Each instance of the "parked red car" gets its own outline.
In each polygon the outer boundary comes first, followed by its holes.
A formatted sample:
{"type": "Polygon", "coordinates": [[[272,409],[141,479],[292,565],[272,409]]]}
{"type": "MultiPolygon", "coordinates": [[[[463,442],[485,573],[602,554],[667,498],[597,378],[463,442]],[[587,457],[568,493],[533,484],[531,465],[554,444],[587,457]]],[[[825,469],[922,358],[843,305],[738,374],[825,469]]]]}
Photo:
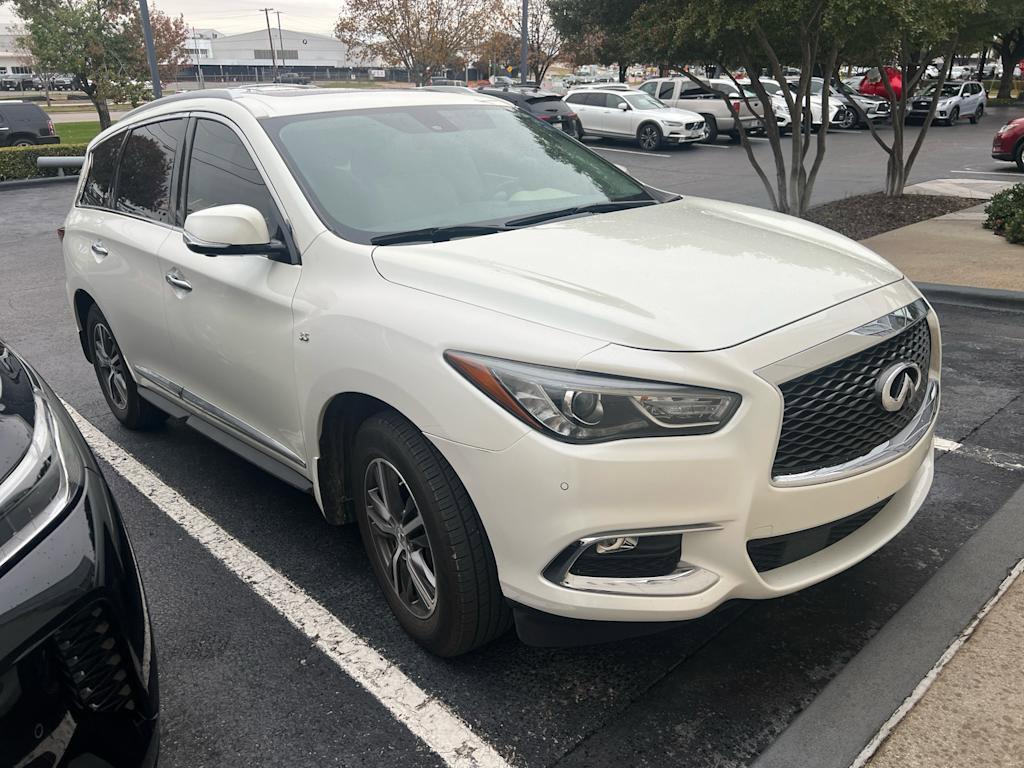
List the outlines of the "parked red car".
{"type": "Polygon", "coordinates": [[[1010,121],[998,130],[993,140],[992,149],[992,157],[996,159],[1015,162],[1020,170],[1024,172],[1024,116],[1010,121]]]}
{"type": "MultiPolygon", "coordinates": [[[[860,83],[859,89],[862,94],[882,97],[888,99],[888,92],[884,82],[881,77],[873,80],[871,75],[878,70],[871,70],[860,83]]],[[[884,67],[884,77],[888,78],[890,84],[898,100],[902,91],[902,75],[900,70],[890,67],[884,67]]]]}

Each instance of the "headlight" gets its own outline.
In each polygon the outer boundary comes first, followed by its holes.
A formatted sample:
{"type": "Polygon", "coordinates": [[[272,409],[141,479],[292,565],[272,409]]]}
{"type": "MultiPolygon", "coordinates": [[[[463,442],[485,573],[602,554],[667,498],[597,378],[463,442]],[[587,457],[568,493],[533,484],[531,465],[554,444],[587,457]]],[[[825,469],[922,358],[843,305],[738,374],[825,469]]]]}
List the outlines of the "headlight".
{"type": "Polygon", "coordinates": [[[681,122],[664,120],[663,123],[664,125],[672,127],[682,127],[683,123],[681,122]]]}
{"type": "Polygon", "coordinates": [[[631,379],[516,362],[449,350],[444,357],[460,373],[502,407],[532,427],[554,438],[573,443],[594,443],[626,438],[707,434],[717,431],[728,422],[740,404],[741,396],[735,393],[699,387],[631,379]]]}
{"type": "Polygon", "coordinates": [[[0,484],[0,563],[5,562],[28,544],[64,511],[84,484],[84,468],[73,439],[51,408],[47,395],[23,367],[16,363],[12,366],[6,356],[6,351],[0,346],[4,364],[0,369],[0,387],[27,389],[23,413],[0,412],[0,418],[13,420],[3,428],[31,430],[31,438],[23,455],[0,484]],[[30,396],[32,412],[27,411],[30,396]]]}
{"type": "Polygon", "coordinates": [[[1008,123],[999,128],[996,135],[1001,136],[1011,128],[1011,124],[1008,123]]]}

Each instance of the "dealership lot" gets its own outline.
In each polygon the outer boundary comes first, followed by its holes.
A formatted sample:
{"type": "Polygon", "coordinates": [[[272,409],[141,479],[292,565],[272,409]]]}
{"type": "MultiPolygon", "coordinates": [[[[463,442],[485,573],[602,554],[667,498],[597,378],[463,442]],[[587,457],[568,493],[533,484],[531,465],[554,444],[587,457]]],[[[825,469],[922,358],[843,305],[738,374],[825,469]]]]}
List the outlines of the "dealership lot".
{"type": "MultiPolygon", "coordinates": [[[[956,452],[939,456],[933,493],[915,520],[893,543],[849,572],[797,595],[767,603],[730,605],[711,616],[655,637],[584,649],[542,650],[523,647],[512,634],[474,654],[451,662],[431,657],[411,642],[384,608],[354,527],[332,528],[324,524],[311,499],[278,482],[193,432],[173,423],[154,433],[128,433],[112,418],[80,350],[63,290],[63,266],[55,233],[70,204],[71,184],[0,192],[0,335],[19,349],[86,420],[242,545],[244,558],[260,558],[404,673],[399,694],[423,691],[467,723],[475,736],[513,765],[746,764],[771,743],[870,639],[1018,489],[1024,473],[1002,463],[956,452]]],[[[249,561],[224,563],[222,550],[192,538],[167,515],[177,503],[162,495],[155,504],[123,477],[125,467],[117,464],[106,473],[123,508],[145,578],[158,642],[164,723],[163,766],[216,764],[319,765],[438,764],[438,757],[296,626],[298,606],[284,596],[265,598],[238,573],[257,576],[249,561]]],[[[947,440],[1013,454],[1024,423],[1024,323],[1011,312],[938,305],[945,336],[944,406],[937,433],[947,440]]],[[[728,145],[641,155],[605,141],[593,146],[653,185],[761,204],[763,198],[739,149],[728,145]]],[[[982,173],[1009,174],[1009,167],[989,160],[983,150],[1001,117],[993,116],[980,127],[935,128],[914,180],[944,176],[977,164],[982,173]]],[[[822,201],[877,188],[879,173],[863,167],[883,161],[867,132],[837,134],[820,180],[822,201]]],[[[904,650],[907,664],[933,662],[911,644],[904,650]]],[[[822,759],[808,764],[827,765],[829,743],[821,743],[822,759]]]]}

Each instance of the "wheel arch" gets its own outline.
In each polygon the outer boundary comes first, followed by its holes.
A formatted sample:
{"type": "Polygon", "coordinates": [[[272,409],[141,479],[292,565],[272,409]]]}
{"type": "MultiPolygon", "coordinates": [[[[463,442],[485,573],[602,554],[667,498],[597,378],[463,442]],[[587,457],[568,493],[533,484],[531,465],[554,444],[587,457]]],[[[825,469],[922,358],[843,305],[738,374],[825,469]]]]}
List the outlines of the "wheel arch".
{"type": "Polygon", "coordinates": [[[75,317],[78,328],[78,334],[83,353],[87,361],[93,363],[89,344],[86,338],[86,321],[90,308],[98,304],[89,293],[83,289],[77,289],[73,296],[73,305],[75,317]]]}
{"type": "Polygon", "coordinates": [[[324,516],[329,523],[339,525],[354,521],[353,479],[349,459],[356,434],[360,426],[373,415],[386,411],[397,413],[411,423],[416,423],[399,409],[379,398],[362,392],[350,391],[333,395],[323,406],[320,413],[318,432],[318,457],[315,462],[314,479],[317,497],[324,516]]]}
{"type": "Polygon", "coordinates": [[[19,132],[20,133],[15,133],[8,137],[8,146],[14,146],[16,141],[23,140],[29,140],[34,147],[38,143],[35,136],[31,133],[19,132]]]}

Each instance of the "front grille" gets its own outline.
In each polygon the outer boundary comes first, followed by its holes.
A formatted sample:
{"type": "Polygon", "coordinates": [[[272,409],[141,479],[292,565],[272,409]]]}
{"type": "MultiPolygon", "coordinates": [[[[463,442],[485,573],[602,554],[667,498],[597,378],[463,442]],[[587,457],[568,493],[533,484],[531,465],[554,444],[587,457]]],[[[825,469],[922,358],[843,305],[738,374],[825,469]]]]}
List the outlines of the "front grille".
{"type": "Polygon", "coordinates": [[[134,709],[134,700],[127,659],[123,651],[123,643],[102,604],[93,604],[80,612],[54,634],[56,649],[68,687],[76,704],[84,710],[95,712],[112,712],[124,709],[134,709]]]}
{"type": "Polygon", "coordinates": [[[838,465],[861,457],[896,435],[907,426],[922,405],[928,382],[922,381],[913,399],[897,412],[889,412],[882,408],[876,385],[879,375],[892,364],[905,361],[917,364],[926,379],[931,355],[931,338],[927,320],[923,318],[895,336],[856,354],[780,385],[784,400],[783,422],[772,471],[773,476],[790,475],[838,465]]]}
{"type": "Polygon", "coordinates": [[[892,497],[890,497],[866,509],[835,521],[812,528],[778,536],[747,541],[747,550],[749,558],[758,572],[764,572],[787,565],[821,551],[851,535],[876,516],[892,497]]]}

